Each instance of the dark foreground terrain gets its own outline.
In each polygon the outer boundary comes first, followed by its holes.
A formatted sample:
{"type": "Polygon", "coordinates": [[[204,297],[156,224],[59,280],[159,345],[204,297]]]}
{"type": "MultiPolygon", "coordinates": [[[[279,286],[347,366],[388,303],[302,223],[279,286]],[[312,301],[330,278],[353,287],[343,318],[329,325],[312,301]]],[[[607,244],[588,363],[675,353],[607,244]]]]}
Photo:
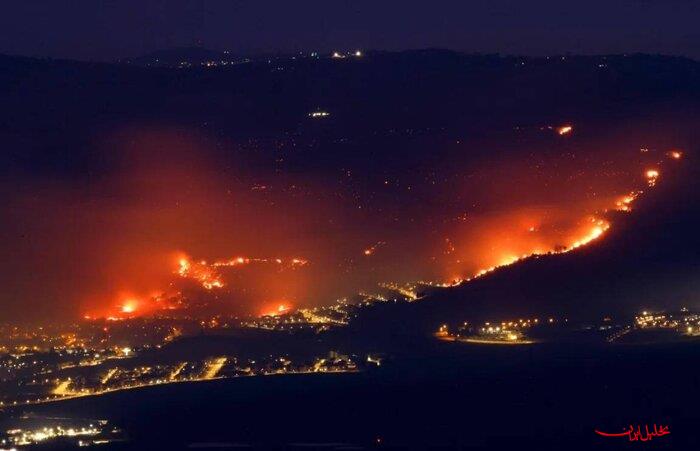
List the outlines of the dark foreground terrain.
{"type": "Polygon", "coordinates": [[[49,404],[24,411],[40,415],[105,418],[125,430],[129,442],[104,445],[99,449],[170,449],[214,447],[268,449],[424,449],[568,449],[696,449],[700,445],[698,399],[699,380],[693,364],[700,355],[696,342],[649,345],[586,346],[582,345],[485,346],[439,343],[433,349],[389,358],[381,367],[367,373],[255,377],[155,387],[49,404]],[[620,432],[632,425],[667,425],[671,433],[645,442],[630,442],[627,437],[598,437],[593,430],[620,432]]]}

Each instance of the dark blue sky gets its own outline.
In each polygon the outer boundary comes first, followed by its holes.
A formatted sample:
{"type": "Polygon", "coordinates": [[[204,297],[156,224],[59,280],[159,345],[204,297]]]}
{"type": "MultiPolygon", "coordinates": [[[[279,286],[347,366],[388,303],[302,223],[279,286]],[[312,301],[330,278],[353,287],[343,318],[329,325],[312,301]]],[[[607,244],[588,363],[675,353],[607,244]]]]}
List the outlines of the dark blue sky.
{"type": "Polygon", "coordinates": [[[399,50],[410,48],[441,47],[472,52],[497,52],[511,54],[604,53],[640,52],[674,54],[700,58],[700,0],[431,0],[167,0],[4,0],[0,9],[0,53],[102,60],[138,55],[157,49],[190,45],[199,40],[205,47],[236,52],[315,50],[324,51],[351,48],[399,50]]]}

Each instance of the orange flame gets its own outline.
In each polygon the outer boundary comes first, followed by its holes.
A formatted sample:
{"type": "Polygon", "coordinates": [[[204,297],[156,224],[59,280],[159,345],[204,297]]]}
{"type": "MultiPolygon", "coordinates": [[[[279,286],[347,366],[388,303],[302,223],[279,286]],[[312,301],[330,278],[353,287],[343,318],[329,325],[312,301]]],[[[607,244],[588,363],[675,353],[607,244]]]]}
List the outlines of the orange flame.
{"type": "Polygon", "coordinates": [[[561,136],[569,134],[573,131],[573,126],[569,125],[565,125],[558,128],[557,129],[557,133],[561,136]]]}

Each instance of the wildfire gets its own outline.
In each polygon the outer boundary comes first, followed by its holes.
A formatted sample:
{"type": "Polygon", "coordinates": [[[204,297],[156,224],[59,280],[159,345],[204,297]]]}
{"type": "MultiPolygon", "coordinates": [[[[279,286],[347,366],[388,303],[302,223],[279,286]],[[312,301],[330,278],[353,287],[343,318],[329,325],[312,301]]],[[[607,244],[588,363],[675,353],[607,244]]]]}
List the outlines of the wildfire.
{"type": "Polygon", "coordinates": [[[197,263],[192,263],[185,257],[183,257],[178,260],[179,266],[176,272],[181,277],[195,280],[199,282],[203,288],[210,290],[216,288],[221,288],[225,285],[221,280],[218,273],[208,265],[206,261],[201,261],[197,263]]]}
{"type": "Polygon", "coordinates": [[[573,126],[569,125],[565,125],[558,128],[557,129],[557,133],[561,136],[569,134],[573,131],[573,126]]]}
{"type": "Polygon", "coordinates": [[[615,206],[617,211],[622,211],[627,212],[631,211],[631,205],[641,192],[634,192],[622,197],[617,201],[616,200],[615,206]]]}
{"type": "Polygon", "coordinates": [[[667,155],[672,159],[679,160],[682,158],[683,154],[681,151],[675,150],[671,150],[673,151],[669,151],[667,155]]]}
{"type": "Polygon", "coordinates": [[[204,260],[197,262],[193,262],[187,257],[179,257],[178,264],[178,269],[175,271],[180,277],[197,281],[204,289],[211,290],[217,288],[223,288],[225,284],[222,279],[222,277],[217,270],[219,268],[232,268],[252,264],[270,264],[278,266],[282,269],[287,268],[294,269],[308,264],[308,260],[300,258],[294,258],[286,260],[279,258],[261,258],[237,257],[226,260],[219,260],[209,263],[204,260]]]}
{"type": "Polygon", "coordinates": [[[216,261],[211,264],[212,267],[234,267],[253,263],[268,264],[272,264],[291,267],[292,268],[307,265],[309,261],[299,258],[295,258],[287,260],[284,260],[280,258],[259,258],[237,257],[232,259],[216,261]]]}
{"type": "MultiPolygon", "coordinates": [[[[464,225],[463,219],[456,226],[468,231],[465,237],[452,235],[455,231],[435,228],[435,232],[447,232],[451,238],[443,237],[445,249],[441,248],[430,257],[432,262],[448,262],[450,266],[442,276],[452,276],[450,282],[434,285],[451,286],[475,279],[528,258],[546,255],[567,253],[583,247],[604,236],[611,226],[602,214],[609,211],[630,212],[633,204],[643,194],[642,190],[625,190],[617,193],[628,193],[613,197],[606,193],[582,205],[565,206],[560,209],[558,204],[540,206],[531,199],[526,200],[537,207],[522,207],[522,211],[512,212],[510,203],[502,212],[497,208],[481,217],[478,212],[468,220],[476,223],[464,225]],[[460,254],[462,245],[466,250],[460,254]]],[[[249,266],[266,265],[265,269],[272,268],[276,278],[281,270],[293,270],[309,265],[309,260],[297,257],[284,257],[270,253],[272,257],[257,257],[236,254],[231,258],[200,260],[182,254],[159,266],[167,276],[185,279],[206,290],[215,290],[240,283],[242,292],[244,283],[269,283],[274,279],[256,276],[235,278],[231,275],[249,266]]],[[[158,297],[145,296],[143,291],[136,290],[122,293],[109,302],[110,307],[103,317],[121,319],[144,315],[168,308],[175,308],[183,302],[169,293],[170,298],[162,295],[163,303],[158,303],[158,297]]],[[[396,249],[402,241],[392,236],[391,245],[363,237],[361,242],[348,246],[349,252],[366,257],[364,267],[355,259],[351,271],[370,270],[375,271],[381,262],[369,257],[396,249]]],[[[294,303],[298,297],[285,286],[285,290],[269,290],[263,294],[266,299],[278,299],[277,303],[261,309],[258,303],[252,312],[270,316],[284,315],[292,309],[287,303],[279,303],[279,299],[292,299],[294,303]]],[[[648,167],[637,167],[638,186],[645,183],[650,187],[656,186],[662,170],[666,169],[663,161],[647,161],[648,167]]],[[[420,292],[406,281],[415,281],[420,274],[411,276],[394,285],[384,284],[385,288],[397,291],[412,301],[420,297],[420,292]]],[[[547,127],[550,137],[555,130],[560,136],[570,134],[574,130],[570,124],[559,127],[547,127]]],[[[680,160],[684,154],[676,149],[660,155],[667,160],[680,160]]],[[[100,317],[91,313],[85,319],[100,317]]],[[[378,281],[367,278],[372,284],[378,281]]],[[[446,227],[453,227],[451,221],[446,227]]]]}
{"type": "Polygon", "coordinates": [[[610,224],[604,220],[596,219],[592,219],[595,224],[590,230],[587,235],[578,240],[574,241],[569,247],[561,251],[555,252],[556,253],[564,253],[569,252],[582,246],[584,246],[597,239],[610,228],[610,224]]]}
{"type": "Polygon", "coordinates": [[[653,187],[656,183],[659,176],[660,175],[658,170],[654,169],[648,169],[645,174],[647,179],[648,186],[653,187]]]}
{"type": "MultiPolygon", "coordinates": [[[[566,247],[549,251],[535,250],[531,252],[518,256],[513,255],[505,257],[497,264],[477,271],[473,276],[465,279],[459,278],[453,278],[450,282],[434,284],[440,286],[454,286],[483,276],[494,271],[499,268],[513,264],[526,258],[547,254],[560,254],[567,253],[584,246],[600,238],[610,227],[610,223],[603,219],[594,216],[590,218],[591,225],[587,228],[583,235],[569,243],[566,247]]],[[[641,190],[632,192],[619,198],[615,203],[614,210],[627,212],[631,211],[631,205],[642,193],[641,190]]],[[[653,168],[645,171],[645,176],[648,186],[652,187],[655,186],[660,174],[658,169],[653,168]]],[[[670,151],[666,154],[673,159],[680,159],[683,154],[679,151],[670,151]]],[[[570,132],[565,126],[558,130],[561,135],[570,132]]],[[[537,230],[535,226],[530,226],[527,231],[534,232],[537,230]]]]}
{"type": "Polygon", "coordinates": [[[386,244],[384,241],[380,241],[367,248],[362,253],[366,256],[370,256],[374,254],[378,248],[385,245],[386,244]]]}
{"type": "Polygon", "coordinates": [[[262,312],[260,316],[277,316],[285,314],[289,312],[292,307],[287,304],[283,303],[275,306],[276,307],[266,309],[262,312]]]}
{"type": "Polygon", "coordinates": [[[455,286],[465,282],[468,282],[493,272],[500,268],[511,265],[522,260],[532,257],[548,254],[562,254],[567,253],[586,245],[599,238],[610,228],[610,224],[606,220],[593,217],[589,220],[592,224],[584,235],[571,243],[565,248],[548,251],[535,250],[529,253],[523,254],[519,256],[513,255],[505,257],[497,264],[489,267],[478,270],[473,276],[466,278],[452,278],[449,282],[434,284],[435,285],[444,287],[455,286]]]}
{"type": "Polygon", "coordinates": [[[124,313],[128,314],[133,313],[136,311],[137,307],[136,301],[132,300],[127,300],[121,307],[121,312],[124,313]]]}
{"type": "Polygon", "coordinates": [[[110,307],[104,310],[95,312],[95,311],[87,313],[82,316],[84,320],[89,321],[101,319],[106,319],[110,321],[116,321],[137,316],[141,316],[155,310],[170,308],[171,306],[161,295],[145,296],[137,296],[130,294],[120,293],[110,307]]]}

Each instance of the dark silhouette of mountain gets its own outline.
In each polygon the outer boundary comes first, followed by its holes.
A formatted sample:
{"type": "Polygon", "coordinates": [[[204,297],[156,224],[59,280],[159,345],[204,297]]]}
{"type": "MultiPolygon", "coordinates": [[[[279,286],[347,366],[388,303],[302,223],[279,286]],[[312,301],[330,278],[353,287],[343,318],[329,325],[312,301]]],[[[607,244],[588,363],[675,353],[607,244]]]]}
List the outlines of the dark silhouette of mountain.
{"type": "Polygon", "coordinates": [[[643,310],[678,310],[684,306],[694,311],[700,308],[697,292],[700,269],[697,258],[700,241],[698,234],[700,227],[700,169],[693,152],[685,163],[666,165],[662,183],[639,200],[631,214],[616,213],[612,218],[612,227],[602,239],[569,253],[534,257],[497,270],[485,276],[452,288],[429,288],[423,299],[412,303],[382,304],[363,310],[352,326],[352,333],[374,335],[419,335],[433,332],[443,323],[458,325],[463,321],[480,321],[555,316],[559,321],[566,318],[578,324],[588,321],[600,321],[605,317],[628,320],[643,310]]]}
{"type": "Polygon", "coordinates": [[[698,390],[692,367],[699,356],[697,340],[680,345],[604,347],[538,346],[525,351],[522,347],[443,346],[439,351],[428,354],[406,349],[407,357],[363,374],[324,374],[253,377],[161,385],[123,391],[10,410],[18,415],[28,411],[38,416],[104,418],[128,432],[129,443],[105,445],[110,449],[181,449],[224,446],[257,449],[433,449],[505,450],[510,449],[568,450],[619,449],[626,436],[617,440],[596,436],[593,429],[617,431],[634,419],[671,425],[671,436],[656,438],[651,445],[664,449],[695,449],[698,443],[697,430],[698,413],[692,403],[682,402],[698,390]]]}
{"type": "Polygon", "coordinates": [[[228,52],[216,51],[207,49],[200,47],[183,47],[177,48],[159,50],[141,56],[129,58],[119,61],[128,64],[147,67],[156,67],[171,68],[195,66],[204,65],[208,63],[234,62],[244,60],[244,57],[232,55],[228,52]]]}
{"type": "MultiPolygon", "coordinates": [[[[2,118],[11,115],[15,124],[23,116],[12,112],[30,111],[39,100],[51,107],[42,109],[38,118],[54,119],[51,114],[59,104],[84,118],[105,121],[125,113],[142,117],[175,117],[227,124],[235,118],[237,131],[253,132],[297,129],[301,120],[313,109],[322,107],[334,113],[333,128],[340,132],[404,126],[475,127],[488,123],[531,123],[549,118],[596,117],[625,113],[649,102],[695,101],[700,93],[700,63],[688,59],[648,55],[572,57],[560,59],[501,57],[497,55],[468,55],[444,51],[413,51],[393,53],[371,53],[362,58],[332,59],[289,59],[243,65],[185,70],[144,70],[127,66],[9,57],[0,57],[1,79],[0,97],[6,106],[2,118]]],[[[198,49],[202,58],[221,55],[198,49]]]]}
{"type": "MultiPolygon", "coordinates": [[[[182,70],[0,56],[0,132],[10,151],[1,157],[7,170],[34,162],[63,171],[87,162],[89,135],[129,123],[170,121],[205,128],[233,137],[295,135],[334,138],[370,136],[390,130],[440,130],[458,134],[477,134],[495,126],[505,130],[517,125],[538,124],[571,119],[601,122],[635,117],[672,105],[675,110],[694,109],[700,95],[700,63],[683,58],[643,55],[619,56],[571,56],[563,58],[521,58],[492,55],[469,55],[446,51],[428,50],[390,53],[374,52],[361,58],[265,60],[242,65],[182,70]],[[321,124],[308,120],[308,113],[320,108],[330,111],[333,115],[321,124]]],[[[194,51],[203,57],[213,56],[201,49],[194,51]]]]}

